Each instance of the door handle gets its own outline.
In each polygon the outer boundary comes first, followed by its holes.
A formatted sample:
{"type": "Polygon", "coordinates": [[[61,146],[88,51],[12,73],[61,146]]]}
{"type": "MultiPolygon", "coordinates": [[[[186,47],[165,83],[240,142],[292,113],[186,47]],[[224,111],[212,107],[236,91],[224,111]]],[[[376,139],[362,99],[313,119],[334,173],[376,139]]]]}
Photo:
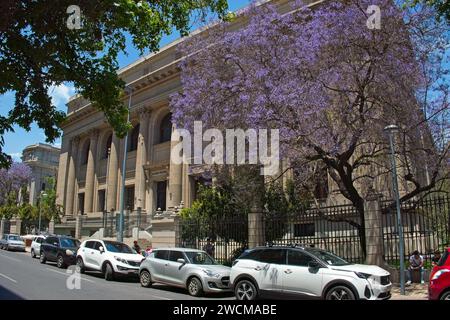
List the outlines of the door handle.
{"type": "Polygon", "coordinates": [[[284,271],[286,274],[291,274],[292,272],[292,270],[288,269],[284,271]]]}
{"type": "Polygon", "coordinates": [[[165,266],[168,266],[170,264],[166,263],[165,266]]]}

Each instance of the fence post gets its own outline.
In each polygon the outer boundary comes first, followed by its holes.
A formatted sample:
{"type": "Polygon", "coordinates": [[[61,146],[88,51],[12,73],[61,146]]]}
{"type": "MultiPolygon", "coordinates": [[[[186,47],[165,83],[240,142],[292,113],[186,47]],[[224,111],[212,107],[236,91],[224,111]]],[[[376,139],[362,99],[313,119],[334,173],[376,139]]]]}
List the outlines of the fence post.
{"type": "Polygon", "coordinates": [[[49,234],[54,234],[55,225],[54,218],[55,217],[52,217],[49,223],[49,231],[48,229],[49,234]]]}
{"type": "Polygon", "coordinates": [[[0,223],[0,238],[2,238],[4,233],[5,228],[5,224],[6,220],[5,217],[2,217],[0,223]]]}
{"type": "Polygon", "coordinates": [[[181,247],[182,244],[181,219],[180,215],[176,215],[173,219],[174,219],[174,223],[175,239],[175,246],[180,247],[181,247]]]}
{"type": "Polygon", "coordinates": [[[82,220],[82,215],[80,214],[79,213],[76,217],[75,230],[75,238],[80,239],[81,239],[82,220]]]}
{"type": "Polygon", "coordinates": [[[381,266],[385,266],[386,264],[383,257],[384,252],[383,239],[383,227],[381,209],[381,194],[377,193],[372,189],[369,189],[367,196],[365,197],[364,206],[365,229],[366,245],[366,258],[365,263],[368,264],[381,266]]]}
{"type": "Polygon", "coordinates": [[[252,207],[248,215],[248,240],[249,248],[253,248],[255,247],[264,245],[265,240],[262,210],[255,203],[252,207]]]}

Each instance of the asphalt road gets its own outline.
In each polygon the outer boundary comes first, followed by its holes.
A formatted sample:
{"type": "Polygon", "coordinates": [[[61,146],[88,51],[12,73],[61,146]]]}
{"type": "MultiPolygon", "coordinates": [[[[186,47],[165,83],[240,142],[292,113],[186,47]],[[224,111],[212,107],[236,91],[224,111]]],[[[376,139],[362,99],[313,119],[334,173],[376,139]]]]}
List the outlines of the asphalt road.
{"type": "Polygon", "coordinates": [[[105,281],[100,273],[92,272],[85,272],[78,281],[72,277],[74,266],[67,269],[60,269],[53,263],[40,264],[39,259],[33,259],[28,252],[11,252],[0,250],[0,300],[10,299],[43,300],[76,300],[80,299],[91,300],[111,300],[115,299],[138,300],[163,300],[218,299],[234,299],[232,294],[211,295],[199,298],[189,296],[185,290],[156,284],[150,288],[142,288],[137,279],[121,279],[111,282],[105,281]]]}

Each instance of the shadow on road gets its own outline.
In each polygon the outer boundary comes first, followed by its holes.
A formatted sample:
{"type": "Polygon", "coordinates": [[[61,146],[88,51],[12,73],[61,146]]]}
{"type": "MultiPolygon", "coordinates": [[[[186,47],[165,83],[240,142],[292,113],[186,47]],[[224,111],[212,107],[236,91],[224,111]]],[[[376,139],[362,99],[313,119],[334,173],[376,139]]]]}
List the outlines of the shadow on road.
{"type": "MultiPolygon", "coordinates": [[[[135,283],[139,283],[139,278],[136,274],[136,276],[125,276],[121,275],[117,276],[116,274],[115,280],[113,282],[135,283]]],[[[94,271],[86,271],[85,273],[86,275],[101,279],[104,279],[104,275],[100,272],[94,271]]]]}
{"type": "MultiPolygon", "coordinates": [[[[166,285],[162,284],[154,284],[150,287],[157,290],[160,290],[165,291],[182,294],[189,295],[186,289],[166,285]]],[[[221,293],[208,293],[203,295],[202,298],[211,298],[209,299],[226,298],[232,297],[234,296],[233,292],[225,292],[221,293]]]]}
{"type": "Polygon", "coordinates": [[[18,295],[6,288],[0,285],[0,300],[24,300],[26,299],[18,295]]]}

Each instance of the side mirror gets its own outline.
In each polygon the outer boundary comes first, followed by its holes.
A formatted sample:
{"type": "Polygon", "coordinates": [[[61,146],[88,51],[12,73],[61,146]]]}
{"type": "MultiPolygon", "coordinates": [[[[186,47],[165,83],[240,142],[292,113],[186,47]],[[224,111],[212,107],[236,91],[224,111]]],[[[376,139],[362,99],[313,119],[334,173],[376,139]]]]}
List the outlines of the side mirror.
{"type": "Polygon", "coordinates": [[[177,262],[182,264],[186,264],[185,259],[180,258],[176,260],[178,261],[177,262]]]}
{"type": "Polygon", "coordinates": [[[318,269],[322,267],[321,264],[316,261],[312,261],[308,263],[308,267],[312,269],[318,269]]]}
{"type": "Polygon", "coordinates": [[[100,246],[99,249],[100,253],[104,253],[105,251],[103,246],[100,246]]]}

